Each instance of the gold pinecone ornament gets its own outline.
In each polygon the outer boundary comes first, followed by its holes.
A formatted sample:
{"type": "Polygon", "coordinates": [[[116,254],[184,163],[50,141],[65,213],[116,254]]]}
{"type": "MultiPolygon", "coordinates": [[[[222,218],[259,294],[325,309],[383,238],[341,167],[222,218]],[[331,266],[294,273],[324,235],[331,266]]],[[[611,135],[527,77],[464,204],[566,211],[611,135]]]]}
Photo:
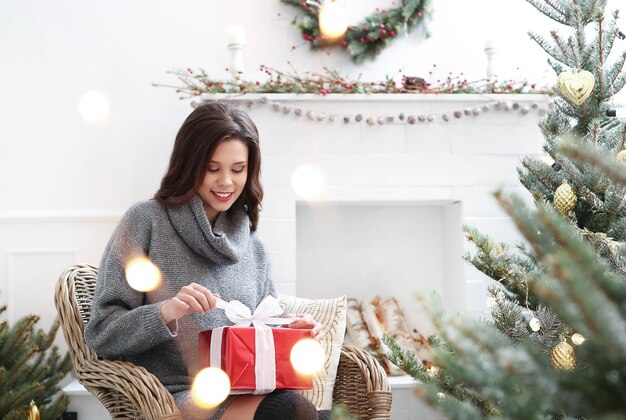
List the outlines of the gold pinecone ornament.
{"type": "Polygon", "coordinates": [[[576,365],[576,360],[573,348],[565,341],[563,341],[556,346],[555,346],[551,353],[551,360],[552,364],[555,369],[560,369],[565,371],[569,371],[574,369],[576,365]]]}
{"type": "Polygon", "coordinates": [[[553,202],[557,210],[564,215],[567,215],[570,211],[574,209],[577,201],[577,198],[574,192],[567,182],[567,180],[563,180],[562,185],[558,187],[555,193],[553,202]]]}

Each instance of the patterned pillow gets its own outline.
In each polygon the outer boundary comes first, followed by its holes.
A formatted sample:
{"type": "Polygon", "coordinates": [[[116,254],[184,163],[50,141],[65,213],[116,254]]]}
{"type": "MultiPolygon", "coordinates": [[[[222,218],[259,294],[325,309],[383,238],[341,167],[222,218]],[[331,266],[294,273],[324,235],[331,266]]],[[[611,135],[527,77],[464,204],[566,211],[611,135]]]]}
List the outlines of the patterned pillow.
{"type": "Polygon", "coordinates": [[[323,336],[320,343],[325,350],[326,358],[323,369],[313,377],[313,389],[301,392],[319,409],[331,410],[332,406],[332,395],[342,346],[346,327],[346,311],[347,305],[345,296],[331,299],[307,299],[279,294],[279,303],[286,313],[310,313],[322,326],[323,336]]]}

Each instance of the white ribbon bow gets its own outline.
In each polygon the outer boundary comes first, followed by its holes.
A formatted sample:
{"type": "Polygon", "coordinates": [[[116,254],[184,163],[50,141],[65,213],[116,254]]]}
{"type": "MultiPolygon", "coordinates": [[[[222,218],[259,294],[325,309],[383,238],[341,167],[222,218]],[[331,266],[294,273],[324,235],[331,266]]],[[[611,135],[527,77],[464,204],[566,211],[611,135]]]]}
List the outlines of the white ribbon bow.
{"type": "MultiPolygon", "coordinates": [[[[216,306],[224,310],[228,319],[235,323],[235,327],[246,327],[251,325],[255,327],[255,369],[256,389],[251,393],[256,394],[266,394],[272,392],[276,386],[275,350],[272,330],[267,324],[282,325],[289,323],[293,320],[277,317],[283,313],[277,299],[270,295],[263,299],[252,314],[249,308],[239,301],[235,300],[227,302],[218,298],[216,300],[216,306]]],[[[211,336],[210,361],[210,366],[221,368],[221,356],[222,340],[224,327],[214,328],[211,336]]],[[[238,393],[236,390],[230,393],[238,393]]]]}

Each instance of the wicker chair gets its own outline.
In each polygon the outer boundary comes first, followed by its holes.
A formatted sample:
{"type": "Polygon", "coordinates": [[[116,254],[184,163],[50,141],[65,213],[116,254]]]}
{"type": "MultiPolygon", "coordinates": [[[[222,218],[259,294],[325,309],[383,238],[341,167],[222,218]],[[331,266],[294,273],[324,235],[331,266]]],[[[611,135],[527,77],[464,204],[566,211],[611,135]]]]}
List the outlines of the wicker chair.
{"type": "MultiPolygon", "coordinates": [[[[87,346],[84,340],[83,329],[89,319],[97,275],[97,268],[90,265],[74,265],[65,271],[57,283],[55,295],[55,303],[65,339],[68,345],[77,379],[90,392],[96,396],[114,418],[181,419],[180,415],[172,397],[156,377],[143,368],[127,362],[98,359],[96,353],[87,346]]],[[[386,375],[378,362],[368,354],[356,348],[344,346],[341,353],[333,397],[333,404],[344,403],[351,413],[361,419],[389,419],[392,398],[386,375]]]]}

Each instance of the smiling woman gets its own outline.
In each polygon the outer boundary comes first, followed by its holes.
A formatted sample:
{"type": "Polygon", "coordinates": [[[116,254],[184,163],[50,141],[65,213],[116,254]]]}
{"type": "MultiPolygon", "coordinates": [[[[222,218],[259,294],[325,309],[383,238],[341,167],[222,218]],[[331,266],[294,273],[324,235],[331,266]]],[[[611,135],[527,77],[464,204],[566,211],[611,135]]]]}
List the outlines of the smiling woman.
{"type": "MultiPolygon", "coordinates": [[[[218,406],[204,407],[193,402],[191,386],[193,378],[199,371],[198,332],[234,324],[222,310],[216,310],[216,299],[235,300],[253,310],[268,296],[278,296],[273,284],[266,248],[256,233],[263,191],[259,179],[261,161],[257,128],[246,113],[232,106],[220,103],[209,103],[196,108],[184,121],[176,137],[168,169],[154,198],[134,205],[127,211],[108,244],[100,265],[90,320],[85,329],[85,341],[100,355],[114,359],[123,358],[145,368],[156,376],[173,396],[184,418],[245,418],[318,419],[318,413],[314,405],[303,396],[286,390],[274,391],[275,386],[263,388],[264,395],[230,396],[218,406]],[[161,282],[154,288],[139,288],[129,281],[129,262],[141,256],[160,274],[161,282]]],[[[289,328],[308,329],[311,337],[318,338],[322,326],[310,316],[285,315],[295,319],[288,324],[289,328]]]]}

